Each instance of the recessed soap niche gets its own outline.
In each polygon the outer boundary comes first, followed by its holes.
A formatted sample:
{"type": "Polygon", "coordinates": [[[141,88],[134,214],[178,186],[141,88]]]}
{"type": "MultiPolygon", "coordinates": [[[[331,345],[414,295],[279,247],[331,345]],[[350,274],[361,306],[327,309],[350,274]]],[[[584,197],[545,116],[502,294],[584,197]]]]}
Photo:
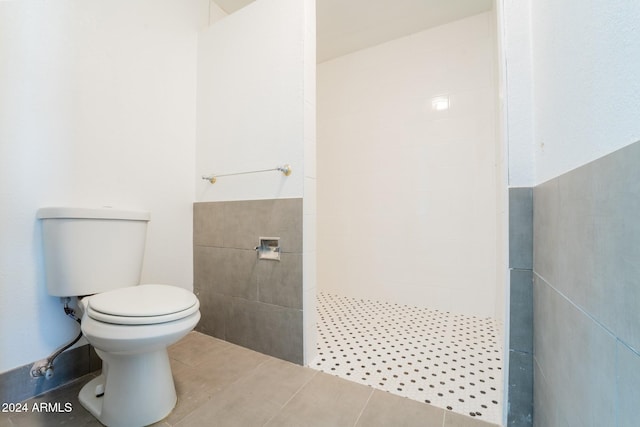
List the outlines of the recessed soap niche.
{"type": "Polygon", "coordinates": [[[255,249],[258,255],[258,259],[272,260],[276,261],[280,261],[280,252],[279,237],[259,237],[259,245],[255,249]]]}

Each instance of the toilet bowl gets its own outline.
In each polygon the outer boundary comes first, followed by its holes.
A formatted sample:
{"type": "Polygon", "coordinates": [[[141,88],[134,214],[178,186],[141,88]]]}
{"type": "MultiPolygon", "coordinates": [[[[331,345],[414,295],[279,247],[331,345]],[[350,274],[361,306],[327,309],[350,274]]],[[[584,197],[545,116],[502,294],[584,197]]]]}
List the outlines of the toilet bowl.
{"type": "Polygon", "coordinates": [[[52,207],[39,209],[38,217],[42,222],[43,246],[47,289],[50,295],[59,296],[67,300],[78,297],[82,332],[103,362],[102,373],[82,388],[79,397],[80,403],[103,424],[110,427],[138,427],[152,424],[166,417],[176,405],[176,395],[167,348],[183,337],[196,326],[200,318],[199,301],[193,293],[179,287],[159,284],[139,284],[146,236],[146,227],[150,217],[148,212],[118,210],[107,208],[92,209],[87,208],[52,207]]]}
{"type": "Polygon", "coordinates": [[[180,339],[195,327],[200,318],[199,302],[192,293],[173,286],[148,284],[106,292],[82,299],[83,312],[81,326],[84,335],[103,361],[102,373],[83,387],[79,396],[80,403],[100,421],[107,426],[142,426],[151,424],[167,416],[175,406],[176,395],[166,347],[180,339]]]}

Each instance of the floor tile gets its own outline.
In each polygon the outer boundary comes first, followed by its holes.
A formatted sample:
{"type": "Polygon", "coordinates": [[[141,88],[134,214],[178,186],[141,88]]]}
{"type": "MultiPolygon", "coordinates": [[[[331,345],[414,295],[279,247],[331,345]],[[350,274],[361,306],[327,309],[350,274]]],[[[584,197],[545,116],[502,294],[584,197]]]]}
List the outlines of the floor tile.
{"type": "Polygon", "coordinates": [[[354,426],[372,392],[371,388],[338,378],[327,374],[319,373],[296,394],[291,400],[265,427],[350,427],[354,426]]]}
{"type": "Polygon", "coordinates": [[[317,371],[275,358],[271,358],[257,367],[251,374],[234,384],[240,391],[251,392],[259,392],[282,407],[306,384],[318,373],[317,371]]]}
{"type": "Polygon", "coordinates": [[[173,345],[168,348],[169,357],[182,363],[189,366],[196,366],[211,359],[217,353],[224,350],[230,346],[228,342],[218,339],[196,332],[191,332],[179,342],[173,345]]]}
{"type": "MultiPolygon", "coordinates": [[[[171,354],[183,360],[171,359],[178,400],[175,408],[168,417],[156,423],[152,427],[199,427],[205,425],[249,427],[256,426],[283,427],[349,427],[360,426],[430,426],[432,418],[438,427],[442,427],[443,410],[432,406],[376,390],[372,388],[255,352],[199,333],[193,332],[171,348],[171,354]],[[209,355],[198,362],[198,351],[204,351],[209,355]],[[420,419],[424,423],[416,424],[420,419]]],[[[56,414],[26,413],[0,418],[0,427],[101,426],[78,402],[78,394],[81,387],[95,375],[95,373],[63,387],[26,402],[31,406],[34,402],[71,403],[74,411],[56,414]]],[[[449,418],[450,426],[484,426],[488,424],[454,424],[460,420],[475,421],[470,418],[457,418],[449,418]]]]}
{"type": "Polygon", "coordinates": [[[242,377],[249,374],[256,367],[270,358],[269,356],[235,345],[231,344],[223,351],[218,353],[208,361],[202,363],[196,367],[198,373],[201,380],[207,382],[211,385],[219,388],[223,388],[236,381],[242,377]]]}
{"type": "Polygon", "coordinates": [[[172,425],[178,422],[202,405],[206,404],[222,387],[217,384],[213,384],[207,381],[203,381],[200,371],[196,368],[185,365],[181,365],[180,362],[172,361],[172,369],[177,396],[177,402],[173,411],[163,420],[172,425]]]}
{"type": "Polygon", "coordinates": [[[439,408],[385,392],[377,390],[375,390],[368,402],[355,427],[386,427],[390,426],[399,427],[408,427],[441,426],[444,418],[444,410],[439,408]]]}
{"type": "Polygon", "coordinates": [[[261,426],[274,417],[299,389],[303,387],[317,372],[313,370],[275,359],[269,359],[254,369],[250,375],[243,378],[215,394],[206,405],[203,405],[181,421],[177,426],[196,426],[207,425],[212,420],[216,420],[216,427],[230,427],[261,426]]]}
{"type": "MultiPolygon", "coordinates": [[[[211,398],[219,392],[244,376],[250,374],[253,369],[268,359],[268,356],[243,348],[197,332],[191,332],[185,339],[183,352],[187,354],[191,353],[190,346],[196,349],[205,347],[211,349],[197,366],[189,366],[172,359],[172,368],[178,399],[175,409],[165,420],[172,425],[177,423],[204,404],[208,404],[211,398]],[[207,346],[204,342],[210,341],[211,345],[207,346]],[[214,347],[221,351],[213,350],[214,347]]],[[[188,357],[192,362],[195,358],[188,357]]]]}

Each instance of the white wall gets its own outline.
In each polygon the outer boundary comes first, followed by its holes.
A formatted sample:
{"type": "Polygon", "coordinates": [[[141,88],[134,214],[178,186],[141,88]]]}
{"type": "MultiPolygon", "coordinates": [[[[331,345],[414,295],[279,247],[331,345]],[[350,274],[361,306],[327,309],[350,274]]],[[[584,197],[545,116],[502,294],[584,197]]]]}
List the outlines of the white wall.
{"type": "Polygon", "coordinates": [[[198,87],[197,110],[198,114],[195,187],[197,201],[245,200],[302,197],[304,181],[304,96],[303,43],[304,31],[303,2],[292,0],[259,0],[216,22],[200,34],[198,49],[198,87]],[[262,173],[220,178],[214,186],[200,178],[204,175],[230,173],[272,168],[286,163],[291,165],[293,172],[289,178],[278,172],[262,173]]]}
{"type": "Polygon", "coordinates": [[[209,0],[209,15],[208,26],[228,16],[228,13],[226,12],[212,0],[209,0]]]}
{"type": "Polygon", "coordinates": [[[533,118],[532,103],[533,93],[531,45],[531,13],[528,1],[516,0],[505,0],[496,2],[499,13],[499,23],[501,39],[502,58],[502,99],[503,115],[506,119],[505,132],[508,142],[508,179],[510,187],[530,187],[534,185],[535,179],[535,162],[533,132],[533,118]]]}
{"type": "Polygon", "coordinates": [[[196,170],[195,183],[197,201],[224,201],[303,197],[303,286],[304,358],[306,363],[314,357],[316,350],[315,306],[316,297],[316,97],[315,0],[259,0],[214,23],[201,34],[199,40],[196,170]],[[291,165],[293,171],[289,178],[278,172],[222,177],[213,185],[201,179],[203,175],[231,173],[272,168],[285,164],[291,165]]]}
{"type": "Polygon", "coordinates": [[[316,0],[304,0],[304,34],[303,43],[304,55],[303,59],[304,71],[304,123],[303,138],[304,142],[303,225],[303,296],[304,364],[310,363],[317,356],[317,326],[316,322],[317,288],[317,164],[316,88],[317,78],[316,49],[316,0]]]}
{"type": "Polygon", "coordinates": [[[76,325],[64,316],[58,299],[47,296],[44,282],[39,225],[35,217],[37,208],[48,205],[111,206],[149,210],[151,214],[142,280],[192,287],[192,204],[194,197],[193,177],[195,150],[197,30],[207,23],[208,1],[140,0],[121,2],[59,0],[55,2],[0,2],[0,240],[0,372],[41,359],[75,335],[76,325]]]}
{"type": "Polygon", "coordinates": [[[587,5],[579,0],[556,1],[550,0],[531,1],[531,28],[533,52],[534,99],[533,106],[535,146],[536,183],[543,182],[625,146],[640,140],[640,80],[637,75],[640,68],[640,1],[591,2],[587,5]]]}
{"type": "Polygon", "coordinates": [[[640,60],[637,53],[640,49],[640,41],[637,36],[640,13],[640,2],[602,2],[585,7],[584,3],[577,0],[555,2],[550,0],[536,1],[504,0],[501,4],[504,16],[501,26],[503,30],[506,61],[510,186],[531,186],[548,180],[634,142],[640,140],[640,105],[637,101],[640,97],[640,81],[636,78],[640,60]]]}
{"type": "Polygon", "coordinates": [[[351,296],[398,302],[493,317],[496,312],[497,217],[498,213],[496,162],[499,157],[496,135],[497,85],[493,13],[489,12],[318,64],[318,278],[320,290],[351,296]],[[431,107],[432,97],[448,94],[452,107],[447,111],[434,111],[431,107]]]}

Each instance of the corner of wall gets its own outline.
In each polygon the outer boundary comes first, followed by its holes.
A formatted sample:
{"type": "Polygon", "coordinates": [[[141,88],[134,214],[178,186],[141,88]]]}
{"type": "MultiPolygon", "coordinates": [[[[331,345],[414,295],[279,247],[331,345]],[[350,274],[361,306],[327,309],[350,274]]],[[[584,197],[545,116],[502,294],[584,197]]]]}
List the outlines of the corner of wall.
{"type": "Polygon", "coordinates": [[[509,306],[509,332],[508,401],[507,426],[512,427],[531,427],[533,422],[533,235],[533,189],[528,187],[509,189],[509,269],[510,273],[509,306]]]}

